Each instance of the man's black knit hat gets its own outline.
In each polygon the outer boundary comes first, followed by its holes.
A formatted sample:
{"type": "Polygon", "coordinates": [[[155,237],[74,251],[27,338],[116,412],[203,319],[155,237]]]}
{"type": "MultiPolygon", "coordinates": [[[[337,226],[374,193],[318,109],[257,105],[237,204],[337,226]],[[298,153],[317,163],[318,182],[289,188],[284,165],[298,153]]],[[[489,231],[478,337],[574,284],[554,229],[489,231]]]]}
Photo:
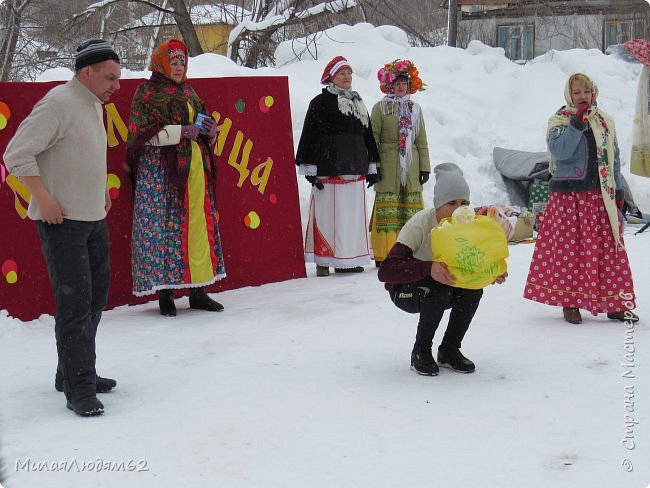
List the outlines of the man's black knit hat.
{"type": "Polygon", "coordinates": [[[86,66],[102,62],[108,60],[113,60],[119,63],[119,57],[108,42],[100,39],[92,39],[83,42],[76,50],[75,61],[75,71],[76,71],[86,66]]]}

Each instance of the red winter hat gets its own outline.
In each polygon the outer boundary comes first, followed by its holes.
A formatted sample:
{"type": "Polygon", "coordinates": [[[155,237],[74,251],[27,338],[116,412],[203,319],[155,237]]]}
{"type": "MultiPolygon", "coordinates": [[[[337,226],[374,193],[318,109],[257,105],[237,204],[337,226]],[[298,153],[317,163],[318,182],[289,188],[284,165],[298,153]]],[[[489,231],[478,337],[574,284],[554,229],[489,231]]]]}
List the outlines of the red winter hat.
{"type": "Polygon", "coordinates": [[[646,66],[650,67],[650,42],[644,39],[635,39],[625,42],[623,45],[635,58],[646,66]]]}
{"type": "Polygon", "coordinates": [[[320,83],[324,85],[327,85],[331,77],[333,77],[339,71],[345,67],[352,69],[346,58],[342,56],[336,56],[327,64],[321,77],[320,83]]]}

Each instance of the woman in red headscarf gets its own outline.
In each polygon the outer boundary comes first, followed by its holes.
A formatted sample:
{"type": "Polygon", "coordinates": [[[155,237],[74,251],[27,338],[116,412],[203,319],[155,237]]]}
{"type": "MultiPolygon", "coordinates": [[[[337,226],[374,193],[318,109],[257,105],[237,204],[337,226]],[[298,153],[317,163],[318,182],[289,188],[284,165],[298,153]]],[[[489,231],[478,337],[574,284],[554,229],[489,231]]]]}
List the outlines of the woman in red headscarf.
{"type": "Polygon", "coordinates": [[[225,272],[215,206],[216,167],[212,151],[217,132],[215,120],[208,116],[198,123],[197,114],[206,114],[205,105],[187,81],[187,48],[180,40],[172,39],[154,49],[149,68],[152,72],[151,77],[137,88],[131,108],[127,146],[127,159],[134,182],[134,217],[132,231],[132,265],[133,293],[137,296],[159,293],[160,314],[167,316],[176,316],[173,289],[190,288],[190,308],[222,312],[223,306],[209,297],[203,287],[225,277],[225,272]]]}
{"type": "Polygon", "coordinates": [[[338,55],[327,64],[320,81],[326,87],[310,102],[295,159],[300,171],[313,186],[305,241],[305,257],[307,262],[315,262],[317,266],[317,276],[329,276],[329,267],[334,267],[336,272],[360,272],[364,270],[363,265],[370,263],[365,183],[370,187],[380,179],[377,167],[379,156],[374,138],[369,114],[359,94],[351,89],[352,81],[352,68],[344,57],[338,55]]]}

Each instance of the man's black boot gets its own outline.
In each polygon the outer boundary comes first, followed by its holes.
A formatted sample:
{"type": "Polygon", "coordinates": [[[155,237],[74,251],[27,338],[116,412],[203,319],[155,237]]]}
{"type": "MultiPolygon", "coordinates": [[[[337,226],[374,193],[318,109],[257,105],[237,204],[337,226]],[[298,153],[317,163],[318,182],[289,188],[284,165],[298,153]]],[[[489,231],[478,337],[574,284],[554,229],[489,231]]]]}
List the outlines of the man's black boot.
{"type": "Polygon", "coordinates": [[[81,416],[96,416],[104,413],[104,405],[98,400],[96,396],[91,396],[76,400],[74,400],[70,397],[67,398],[67,408],[74,411],[77,414],[81,416]]]}
{"type": "MultiPolygon", "coordinates": [[[[96,393],[106,393],[112,390],[116,385],[116,380],[109,378],[104,378],[96,375],[96,393]]],[[[63,383],[63,376],[61,370],[57,369],[55,376],[55,389],[60,392],[64,392],[63,383]]]]}

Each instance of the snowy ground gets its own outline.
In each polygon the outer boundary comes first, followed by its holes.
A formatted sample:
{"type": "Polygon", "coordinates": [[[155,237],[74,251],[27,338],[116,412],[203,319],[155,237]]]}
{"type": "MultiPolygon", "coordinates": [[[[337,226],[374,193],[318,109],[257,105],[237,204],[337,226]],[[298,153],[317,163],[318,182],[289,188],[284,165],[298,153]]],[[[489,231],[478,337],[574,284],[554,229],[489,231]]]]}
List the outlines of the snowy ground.
{"type": "MultiPolygon", "coordinates": [[[[417,317],[395,309],[371,267],[362,274],[317,278],[311,266],[308,278],[219,294],[227,310],[219,315],[188,310],[185,298],[176,318],[160,319],[155,302],[106,312],[98,338],[98,372],[118,378],[118,389],[101,396],[107,411],[102,417],[81,419],[64,408],[64,395],[53,390],[54,365],[53,320],[49,315],[26,324],[4,317],[0,323],[4,353],[0,359],[2,432],[9,487],[225,487],[230,488],[459,486],[477,488],[645,487],[650,481],[650,395],[649,328],[645,320],[626,335],[636,351],[626,358],[624,325],[589,315],[579,327],[564,323],[559,310],[521,299],[532,245],[511,246],[510,277],[505,285],[488,287],[462,349],[477,365],[476,374],[464,375],[442,369],[438,377],[421,377],[408,370],[417,317]],[[98,460],[135,467],[131,472],[76,472],[84,464],[98,460]],[[55,463],[71,472],[33,471],[32,463],[55,463]],[[634,470],[628,474],[622,467],[623,458],[631,460],[634,470]],[[636,447],[628,451],[621,442],[627,435],[636,447]],[[633,404],[625,403],[626,388],[633,388],[633,404]],[[625,414],[639,423],[625,427],[625,414]]],[[[650,234],[630,235],[626,236],[634,269],[648,269],[650,234]]],[[[637,295],[647,298],[649,286],[637,279],[637,295]]],[[[641,299],[638,314],[647,318],[650,310],[641,299]]]]}
{"type": "MultiPolygon", "coordinates": [[[[227,311],[218,315],[187,310],[187,299],[179,300],[179,317],[161,319],[156,302],[106,311],[98,337],[98,372],[118,379],[118,389],[101,397],[107,411],[101,418],[80,419],[65,408],[64,396],[52,388],[56,360],[52,316],[24,323],[7,316],[0,296],[0,430],[7,487],[102,487],[337,488],[454,486],[463,488],[526,487],[646,487],[650,482],[650,392],[648,281],[650,232],[633,237],[633,225],[625,231],[642,321],[630,330],[603,317],[585,317],[581,326],[564,323],[559,310],[523,300],[523,286],[533,246],[511,246],[508,283],[488,288],[462,349],[478,365],[475,375],[461,375],[443,369],[437,378],[416,376],[408,368],[417,319],[393,307],[371,267],[362,274],[317,278],[310,264],[308,278],[218,294],[227,311]]],[[[568,75],[581,69],[594,77],[601,89],[600,105],[615,117],[624,163],[630,153],[633,106],[640,66],[592,51],[551,52],[522,67],[506,60],[502,51],[475,43],[468,49],[407,47],[405,34],[395,28],[364,25],[333,28],[321,41],[318,61],[286,62],[290,45],[278,49],[278,69],[245,70],[216,55],[204,55],[190,61],[190,76],[289,75],[295,143],[299,136],[307,104],[320,89],[318,82],[324,64],[337,53],[349,57],[355,71],[354,86],[370,106],[380,98],[375,71],[398,56],[414,59],[430,89],[413,97],[422,104],[433,162],[454,161],[466,171],[475,205],[508,200],[491,160],[493,146],[542,151],[547,117],[563,103],[562,89],[568,75]]],[[[649,180],[629,175],[627,165],[623,170],[643,211],[650,209],[649,180]]],[[[300,178],[301,210],[304,218],[310,186],[300,178]]],[[[43,79],[68,79],[68,70],[47,73],[43,79]]],[[[425,201],[432,202],[432,184],[425,186],[425,201]]]]}

